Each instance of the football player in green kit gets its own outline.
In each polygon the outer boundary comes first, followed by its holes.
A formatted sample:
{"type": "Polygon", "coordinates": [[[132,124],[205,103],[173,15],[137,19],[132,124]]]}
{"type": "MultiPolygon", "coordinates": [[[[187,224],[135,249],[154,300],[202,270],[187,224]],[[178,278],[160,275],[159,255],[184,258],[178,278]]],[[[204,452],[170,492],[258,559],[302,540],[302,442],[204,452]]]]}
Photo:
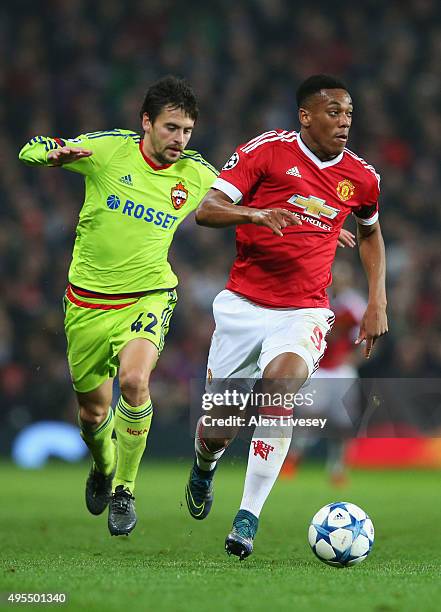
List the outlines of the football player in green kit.
{"type": "Polygon", "coordinates": [[[59,166],[84,175],[86,191],[84,203],[80,213],[65,299],[65,328],[68,345],[68,360],[74,388],[78,399],[81,434],[93,457],[93,464],[86,483],[86,504],[91,514],[101,514],[109,504],[108,528],[112,535],[128,535],[136,525],[134,498],[135,479],[144,450],[153,412],[149,388],[149,380],[163,346],[177,298],[175,289],[178,282],[166,257],[177,227],[197,206],[216,178],[216,170],[196,152],[186,150],[198,113],[197,103],[193,92],[185,81],[170,76],[157,81],[148,90],[140,113],[144,135],[118,129],[85,134],[73,139],[34,137],[21,150],[19,158],[27,164],[37,166],[59,166]],[[114,411],[111,407],[113,379],[118,372],[121,392],[114,411]]]}

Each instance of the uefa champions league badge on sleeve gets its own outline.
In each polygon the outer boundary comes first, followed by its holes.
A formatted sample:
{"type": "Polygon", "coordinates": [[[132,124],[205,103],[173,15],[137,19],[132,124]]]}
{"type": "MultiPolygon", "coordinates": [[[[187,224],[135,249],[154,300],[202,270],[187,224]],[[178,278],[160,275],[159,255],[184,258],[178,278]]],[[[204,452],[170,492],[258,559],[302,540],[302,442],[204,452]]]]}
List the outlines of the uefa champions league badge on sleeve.
{"type": "Polygon", "coordinates": [[[229,159],[225,164],[222,169],[223,170],[230,170],[232,169],[238,164],[239,160],[239,155],[236,151],[229,159]]]}

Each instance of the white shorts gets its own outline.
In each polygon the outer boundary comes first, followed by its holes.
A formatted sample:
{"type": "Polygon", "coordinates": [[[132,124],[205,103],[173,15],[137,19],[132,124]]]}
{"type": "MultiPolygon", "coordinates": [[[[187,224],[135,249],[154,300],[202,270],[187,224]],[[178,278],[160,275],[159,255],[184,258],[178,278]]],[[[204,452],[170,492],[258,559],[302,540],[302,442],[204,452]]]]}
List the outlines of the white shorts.
{"type": "Polygon", "coordinates": [[[229,290],[223,290],[216,297],[213,303],[213,310],[216,326],[212,339],[208,358],[207,371],[207,380],[231,378],[252,379],[260,379],[265,368],[274,358],[283,353],[294,353],[302,357],[307,365],[309,377],[316,370],[327,346],[325,338],[331,328],[335,318],[333,312],[326,308],[305,308],[279,309],[260,306],[229,290]]]}

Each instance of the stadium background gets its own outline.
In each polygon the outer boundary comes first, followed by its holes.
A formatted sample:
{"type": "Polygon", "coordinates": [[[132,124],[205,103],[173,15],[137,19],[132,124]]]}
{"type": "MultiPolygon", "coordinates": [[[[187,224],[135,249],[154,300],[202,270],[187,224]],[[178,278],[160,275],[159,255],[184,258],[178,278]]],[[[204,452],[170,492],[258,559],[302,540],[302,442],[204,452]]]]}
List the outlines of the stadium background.
{"type": "MultiPolygon", "coordinates": [[[[0,475],[3,491],[0,513],[0,608],[8,592],[67,592],[69,609],[118,612],[122,609],[189,612],[215,601],[217,610],[265,612],[269,610],[391,612],[439,612],[440,592],[439,470],[352,470],[344,493],[329,485],[321,465],[305,465],[294,480],[279,480],[265,506],[253,557],[241,564],[223,554],[223,543],[242,494],[246,447],[234,446],[216,478],[216,501],[208,520],[195,524],[185,509],[184,487],[192,445],[187,417],[189,380],[203,376],[212,326],[211,301],[224,282],[234,255],[234,232],[199,228],[190,218],[179,230],[170,256],[180,277],[180,299],[152,389],[156,412],[136,495],[139,524],[130,538],[109,538],[105,516],[91,517],[84,508],[83,489],[88,465],[51,461],[42,470],[23,470],[7,460],[18,434],[43,419],[76,425],[76,409],[66,364],[61,303],[83,188],[81,178],[58,169],[28,169],[17,161],[18,150],[35,133],[73,137],[83,131],[124,127],[138,130],[138,111],[148,84],[168,72],[189,78],[199,96],[201,113],[191,145],[219,168],[237,144],[268,128],[297,128],[294,91],[302,79],[315,72],[330,72],[347,81],[356,105],[349,147],[373,163],[382,176],[381,219],[387,247],[390,334],[379,342],[370,363],[363,363],[362,377],[394,377],[408,382],[420,377],[424,384],[441,373],[441,196],[441,11],[438,0],[333,0],[223,0],[178,2],[169,0],[18,0],[0,6],[0,378],[0,475]],[[319,563],[310,552],[306,536],[310,519],[319,508],[341,496],[363,507],[374,520],[376,536],[373,554],[357,568],[339,571],[319,563]],[[159,459],[168,452],[173,461],[159,459]]],[[[352,266],[359,292],[367,290],[356,251],[339,249],[338,258],[352,266]]],[[[414,404],[408,395],[406,410],[440,419],[439,399],[431,396],[432,415],[424,411],[427,395],[414,404]]],[[[441,437],[426,440],[437,445],[439,458],[441,437]]]]}
{"type": "MultiPolygon", "coordinates": [[[[26,425],[43,420],[76,422],[76,407],[66,364],[61,303],[83,189],[81,178],[58,170],[31,170],[18,163],[18,149],[33,135],[74,136],[82,132],[119,127],[139,130],[138,112],[147,86],[168,72],[186,77],[197,91],[201,112],[191,145],[219,168],[238,144],[269,128],[297,128],[295,89],[311,73],[330,72],[346,81],[354,98],[355,112],[349,147],[370,161],[382,175],[381,220],[387,247],[390,335],[377,344],[373,358],[361,368],[361,375],[412,378],[441,376],[441,251],[438,244],[441,225],[441,74],[441,14],[437,0],[334,2],[301,2],[266,0],[199,2],[90,0],[47,0],[42,3],[20,0],[0,9],[0,120],[1,124],[0,207],[0,454],[9,455],[13,439],[26,425]]],[[[156,409],[148,456],[190,454],[192,446],[187,415],[190,379],[204,376],[206,357],[213,326],[211,300],[222,287],[234,255],[234,232],[198,228],[191,216],[178,232],[170,256],[180,279],[180,298],[161,360],[155,372],[152,393],[156,409]]],[[[353,266],[359,291],[366,289],[357,253],[346,249],[337,254],[353,266]]]]}

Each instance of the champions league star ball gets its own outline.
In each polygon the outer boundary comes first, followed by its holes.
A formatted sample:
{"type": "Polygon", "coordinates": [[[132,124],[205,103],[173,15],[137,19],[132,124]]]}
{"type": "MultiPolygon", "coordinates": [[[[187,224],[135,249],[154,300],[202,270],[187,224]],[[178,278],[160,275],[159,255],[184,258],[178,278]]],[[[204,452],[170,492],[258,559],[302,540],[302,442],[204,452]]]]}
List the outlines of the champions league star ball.
{"type": "Polygon", "coordinates": [[[315,555],[325,563],[337,567],[348,567],[359,563],[365,559],[371,551],[374,540],[374,526],[368,515],[360,508],[354,504],[346,502],[335,502],[322,507],[314,516],[310,525],[308,535],[309,543],[315,555]]]}

